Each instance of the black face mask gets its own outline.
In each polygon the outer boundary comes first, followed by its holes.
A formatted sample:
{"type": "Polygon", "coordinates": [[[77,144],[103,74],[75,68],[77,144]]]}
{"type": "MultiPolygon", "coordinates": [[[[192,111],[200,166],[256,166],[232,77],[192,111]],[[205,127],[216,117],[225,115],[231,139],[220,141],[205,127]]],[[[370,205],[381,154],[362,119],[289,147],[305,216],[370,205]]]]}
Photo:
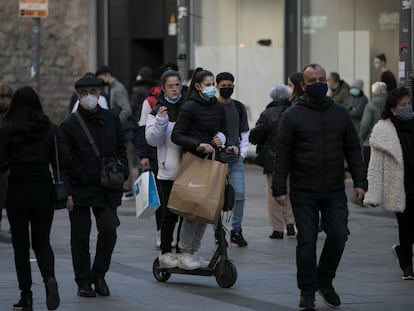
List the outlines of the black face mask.
{"type": "Polygon", "coordinates": [[[103,87],[104,85],[104,87],[109,85],[109,83],[102,80],[101,81],[103,87]]]}
{"type": "Polygon", "coordinates": [[[226,99],[230,98],[233,93],[233,88],[231,87],[228,87],[224,88],[220,88],[219,91],[220,96],[221,96],[226,99]]]}

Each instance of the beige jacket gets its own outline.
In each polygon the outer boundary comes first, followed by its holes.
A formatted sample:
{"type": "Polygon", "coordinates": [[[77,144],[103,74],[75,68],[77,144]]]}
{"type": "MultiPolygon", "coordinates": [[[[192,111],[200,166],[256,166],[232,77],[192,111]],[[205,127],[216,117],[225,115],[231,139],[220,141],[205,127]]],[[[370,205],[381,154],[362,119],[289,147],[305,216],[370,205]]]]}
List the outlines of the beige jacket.
{"type": "Polygon", "coordinates": [[[364,204],[373,206],[377,206],[393,212],[404,212],[406,203],[406,196],[404,182],[404,166],[402,150],[398,136],[395,127],[390,119],[379,120],[374,127],[370,138],[371,154],[368,171],[368,191],[365,195],[364,204]]]}

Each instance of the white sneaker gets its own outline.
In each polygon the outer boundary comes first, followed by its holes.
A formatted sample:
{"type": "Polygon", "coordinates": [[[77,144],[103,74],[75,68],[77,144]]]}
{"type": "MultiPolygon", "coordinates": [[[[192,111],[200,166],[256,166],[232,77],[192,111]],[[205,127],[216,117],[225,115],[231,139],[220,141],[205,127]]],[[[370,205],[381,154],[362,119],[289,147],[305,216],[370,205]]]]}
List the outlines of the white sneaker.
{"type": "Polygon", "coordinates": [[[199,252],[194,252],[192,255],[195,257],[200,264],[201,266],[201,268],[206,268],[208,267],[210,262],[202,257],[199,252]]]}
{"type": "Polygon", "coordinates": [[[156,233],[156,237],[155,244],[157,249],[159,249],[161,245],[161,231],[159,230],[158,229],[156,233]]]}
{"type": "Polygon", "coordinates": [[[180,253],[182,254],[177,254],[178,264],[178,268],[186,270],[194,270],[200,268],[201,266],[200,262],[196,259],[196,257],[188,253],[180,253]]]}
{"type": "Polygon", "coordinates": [[[164,253],[166,254],[159,255],[159,264],[160,268],[174,268],[178,267],[179,263],[178,259],[176,255],[172,253],[164,253]]]}

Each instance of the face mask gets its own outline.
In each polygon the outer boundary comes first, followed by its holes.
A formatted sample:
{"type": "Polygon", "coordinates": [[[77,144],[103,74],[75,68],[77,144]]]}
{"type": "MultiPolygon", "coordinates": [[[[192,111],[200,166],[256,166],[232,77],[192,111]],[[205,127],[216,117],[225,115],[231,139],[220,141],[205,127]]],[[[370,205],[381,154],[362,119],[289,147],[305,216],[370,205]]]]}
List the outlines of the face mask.
{"type": "Polygon", "coordinates": [[[234,90],[232,87],[228,87],[226,88],[220,88],[219,91],[220,96],[221,96],[226,99],[230,98],[233,93],[233,89],[234,90]]]}
{"type": "Polygon", "coordinates": [[[213,98],[215,96],[216,92],[216,88],[214,86],[211,86],[203,88],[202,93],[205,96],[209,98],[213,98]]]}
{"type": "Polygon", "coordinates": [[[413,109],[411,105],[407,105],[403,107],[396,110],[395,112],[395,116],[399,119],[403,121],[405,121],[409,120],[413,118],[413,109]]]}
{"type": "Polygon", "coordinates": [[[359,96],[361,91],[360,90],[360,89],[355,88],[351,88],[350,90],[350,94],[355,97],[359,96]]]}
{"type": "Polygon", "coordinates": [[[164,95],[165,100],[169,103],[174,104],[176,104],[181,99],[182,95],[183,94],[179,94],[179,96],[175,99],[173,99],[171,98],[166,95],[164,95]]]}
{"type": "Polygon", "coordinates": [[[328,87],[327,83],[319,82],[308,85],[307,87],[306,85],[305,92],[310,98],[320,99],[326,96],[327,90],[328,92],[328,87]]]}
{"type": "Polygon", "coordinates": [[[87,110],[91,110],[95,109],[98,103],[98,97],[94,96],[89,94],[90,95],[85,96],[80,99],[80,104],[83,108],[87,110]]]}

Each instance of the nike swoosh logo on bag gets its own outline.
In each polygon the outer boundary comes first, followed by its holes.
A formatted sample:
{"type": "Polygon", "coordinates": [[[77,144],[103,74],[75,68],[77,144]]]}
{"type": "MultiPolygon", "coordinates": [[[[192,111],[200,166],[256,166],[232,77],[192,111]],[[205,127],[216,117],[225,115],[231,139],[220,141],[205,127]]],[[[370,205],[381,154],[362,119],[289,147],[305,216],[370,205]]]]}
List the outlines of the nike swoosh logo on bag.
{"type": "Polygon", "coordinates": [[[193,183],[191,180],[188,184],[189,187],[192,188],[205,187],[208,185],[202,184],[193,184],[193,183]]]}

